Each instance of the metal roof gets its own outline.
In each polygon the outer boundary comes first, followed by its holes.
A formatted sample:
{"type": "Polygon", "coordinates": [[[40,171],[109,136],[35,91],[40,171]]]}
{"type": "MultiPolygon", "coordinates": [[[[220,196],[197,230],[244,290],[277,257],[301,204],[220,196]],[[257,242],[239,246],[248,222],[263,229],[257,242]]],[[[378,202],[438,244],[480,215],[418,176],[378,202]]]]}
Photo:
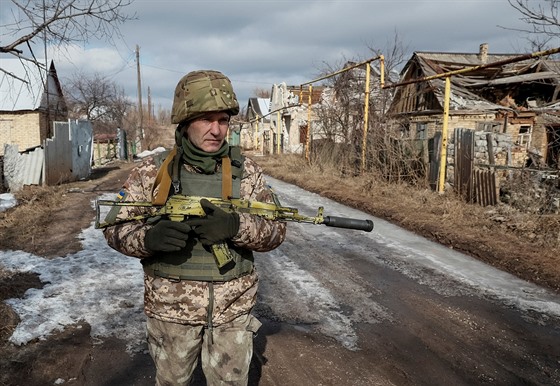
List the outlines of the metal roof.
{"type": "MultiPolygon", "coordinates": [[[[489,110],[504,109],[502,105],[492,102],[477,94],[476,87],[515,84],[537,80],[551,80],[553,84],[558,84],[559,74],[555,71],[558,67],[558,63],[552,60],[536,58],[503,65],[497,65],[452,77],[451,82],[453,86],[450,97],[450,110],[489,110]]],[[[479,66],[483,63],[494,63],[514,58],[520,55],[508,54],[487,54],[482,63],[480,54],[424,52],[416,52],[401,73],[404,77],[411,69],[412,64],[416,62],[422,70],[422,76],[427,77],[459,69],[479,66]]],[[[444,97],[444,78],[436,78],[427,82],[442,106],[444,97]]]]}
{"type": "Polygon", "coordinates": [[[249,98],[249,101],[248,106],[253,109],[253,113],[257,114],[261,118],[266,116],[268,120],[268,115],[270,111],[270,100],[269,98],[265,98],[251,97],[253,98],[249,98]]]}
{"type": "Polygon", "coordinates": [[[262,115],[267,115],[270,111],[270,99],[268,98],[257,98],[258,105],[262,115]]]}

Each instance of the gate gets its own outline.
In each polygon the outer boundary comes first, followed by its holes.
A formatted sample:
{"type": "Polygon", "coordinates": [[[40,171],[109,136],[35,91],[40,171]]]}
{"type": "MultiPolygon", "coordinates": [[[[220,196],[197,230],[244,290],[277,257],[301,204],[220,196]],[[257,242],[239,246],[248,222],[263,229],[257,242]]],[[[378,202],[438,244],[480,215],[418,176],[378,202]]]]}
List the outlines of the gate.
{"type": "Polygon", "coordinates": [[[475,146],[475,139],[474,130],[457,128],[455,130],[455,158],[454,183],[455,191],[469,203],[477,203],[483,206],[493,205],[497,205],[496,176],[494,170],[488,170],[476,169],[474,164],[475,146]]]}

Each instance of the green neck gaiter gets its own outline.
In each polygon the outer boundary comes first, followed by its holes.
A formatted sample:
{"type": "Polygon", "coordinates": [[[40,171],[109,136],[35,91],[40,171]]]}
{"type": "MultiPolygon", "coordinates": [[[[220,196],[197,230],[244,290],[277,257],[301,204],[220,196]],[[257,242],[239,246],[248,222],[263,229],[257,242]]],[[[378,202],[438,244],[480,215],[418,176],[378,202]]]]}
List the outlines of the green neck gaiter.
{"type": "Polygon", "coordinates": [[[211,174],[215,172],[217,162],[221,160],[222,157],[228,155],[229,144],[225,141],[220,149],[213,153],[205,152],[195,147],[187,138],[183,137],[182,140],[183,157],[184,161],[191,165],[196,167],[206,174],[211,174]]]}

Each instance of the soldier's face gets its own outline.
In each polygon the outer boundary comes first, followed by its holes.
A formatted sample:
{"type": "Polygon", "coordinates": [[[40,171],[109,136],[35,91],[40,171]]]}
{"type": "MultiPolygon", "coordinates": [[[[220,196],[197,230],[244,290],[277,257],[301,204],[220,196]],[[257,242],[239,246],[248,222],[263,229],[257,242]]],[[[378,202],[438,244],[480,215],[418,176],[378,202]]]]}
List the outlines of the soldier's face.
{"type": "Polygon", "coordinates": [[[229,122],[229,115],[225,112],[210,112],[192,121],[186,131],[188,137],[193,145],[202,150],[210,153],[218,151],[224,142],[228,130],[229,122]]]}

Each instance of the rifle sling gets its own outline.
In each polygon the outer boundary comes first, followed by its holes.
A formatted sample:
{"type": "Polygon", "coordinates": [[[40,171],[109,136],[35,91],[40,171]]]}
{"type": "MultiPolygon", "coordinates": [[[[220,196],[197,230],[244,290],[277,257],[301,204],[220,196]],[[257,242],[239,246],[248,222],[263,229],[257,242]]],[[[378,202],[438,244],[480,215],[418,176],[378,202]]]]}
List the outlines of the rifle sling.
{"type": "Polygon", "coordinates": [[[171,185],[171,179],[168,167],[170,163],[174,158],[177,152],[177,148],[175,146],[170,152],[159,169],[154,183],[152,189],[152,205],[164,205],[167,199],[171,185]],[[159,185],[159,189],[155,197],[153,193],[155,190],[159,185]]]}
{"type": "MultiPolygon", "coordinates": [[[[179,163],[181,157],[176,157],[177,153],[177,146],[170,151],[170,152],[160,167],[157,174],[152,190],[152,205],[164,205],[168,197],[172,182],[169,170],[169,164],[174,160],[172,167],[172,173],[177,180],[178,181],[172,181],[176,191],[179,183],[177,176],[179,175],[179,163]],[[159,185],[159,189],[156,195],[154,197],[153,193],[159,185]]],[[[232,197],[232,172],[230,157],[226,156],[222,158],[222,199],[227,200],[232,197]]]]}
{"type": "Polygon", "coordinates": [[[227,200],[231,199],[233,190],[232,185],[232,177],[231,160],[227,155],[222,158],[222,199],[227,200]]]}
{"type": "Polygon", "coordinates": [[[173,177],[172,183],[174,188],[174,194],[179,194],[181,190],[180,172],[182,155],[183,151],[182,147],[181,147],[177,149],[177,153],[175,156],[172,168],[172,170],[171,174],[173,177]]]}

